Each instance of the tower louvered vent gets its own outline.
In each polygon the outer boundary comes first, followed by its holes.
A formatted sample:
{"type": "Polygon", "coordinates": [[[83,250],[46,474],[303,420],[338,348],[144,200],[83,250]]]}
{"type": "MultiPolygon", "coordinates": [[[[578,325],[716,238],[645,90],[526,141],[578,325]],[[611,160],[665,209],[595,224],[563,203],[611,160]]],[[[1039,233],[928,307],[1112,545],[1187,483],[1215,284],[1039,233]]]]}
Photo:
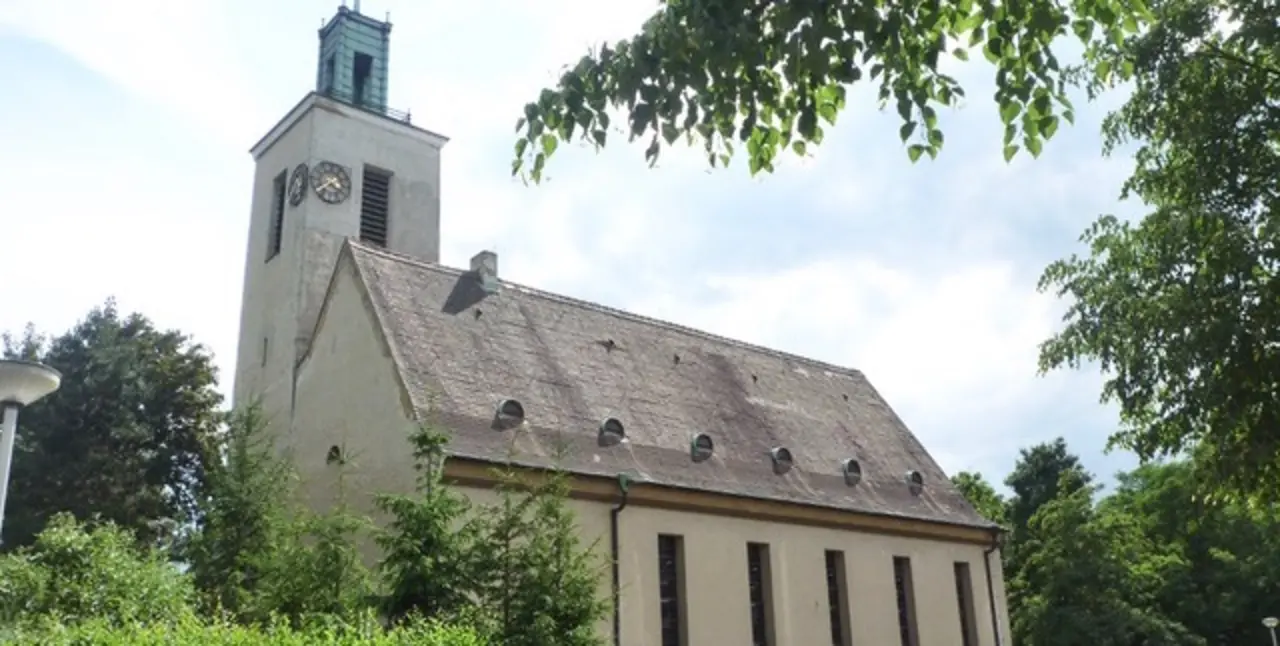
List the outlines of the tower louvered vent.
{"type": "Polygon", "coordinates": [[[367,166],[363,170],[361,200],[360,241],[383,247],[387,247],[391,173],[367,166]]]}

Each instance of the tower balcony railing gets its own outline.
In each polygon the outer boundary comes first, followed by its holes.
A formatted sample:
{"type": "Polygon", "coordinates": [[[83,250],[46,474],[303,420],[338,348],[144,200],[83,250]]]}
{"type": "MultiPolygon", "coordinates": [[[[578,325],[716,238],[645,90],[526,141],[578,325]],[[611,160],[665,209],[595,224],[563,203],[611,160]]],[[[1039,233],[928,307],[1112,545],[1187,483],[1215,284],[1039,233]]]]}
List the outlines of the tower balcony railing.
{"type": "Polygon", "coordinates": [[[385,116],[406,123],[411,123],[411,113],[377,105],[363,97],[357,97],[351,92],[334,87],[330,87],[319,92],[320,95],[342,102],[365,111],[385,116]]]}

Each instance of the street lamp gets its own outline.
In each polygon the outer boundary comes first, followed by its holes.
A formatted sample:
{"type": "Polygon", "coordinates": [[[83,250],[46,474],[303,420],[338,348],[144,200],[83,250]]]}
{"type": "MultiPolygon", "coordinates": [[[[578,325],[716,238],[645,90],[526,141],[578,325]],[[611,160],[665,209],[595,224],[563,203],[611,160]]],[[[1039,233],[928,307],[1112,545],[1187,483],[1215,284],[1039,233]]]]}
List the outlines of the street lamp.
{"type": "Polygon", "coordinates": [[[41,399],[57,390],[61,383],[61,373],[36,361],[0,360],[0,445],[0,529],[2,529],[4,512],[12,457],[17,429],[17,420],[20,409],[41,399]]]}
{"type": "Polygon", "coordinates": [[[1267,617],[1262,620],[1262,624],[1269,630],[1273,646],[1280,646],[1277,643],[1276,627],[1280,624],[1280,620],[1275,617],[1267,617]]]}

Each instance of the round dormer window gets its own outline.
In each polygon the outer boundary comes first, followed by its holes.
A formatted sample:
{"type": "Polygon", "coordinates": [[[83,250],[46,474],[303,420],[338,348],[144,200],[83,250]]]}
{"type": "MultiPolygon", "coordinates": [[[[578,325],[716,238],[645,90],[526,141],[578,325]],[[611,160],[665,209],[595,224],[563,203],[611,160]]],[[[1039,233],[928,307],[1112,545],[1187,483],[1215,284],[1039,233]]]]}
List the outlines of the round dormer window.
{"type": "Polygon", "coordinates": [[[842,474],[846,484],[849,486],[855,486],[860,483],[862,476],[862,468],[858,460],[853,458],[848,458],[842,462],[842,474]]]}
{"type": "Polygon", "coordinates": [[[914,495],[919,495],[922,491],[924,487],[924,479],[921,473],[915,470],[907,471],[905,478],[910,492],[914,495]]]}
{"type": "Polygon", "coordinates": [[[626,441],[625,428],[621,421],[615,418],[606,418],[600,425],[598,432],[598,444],[601,446],[614,446],[626,441]]]}
{"type": "Polygon", "coordinates": [[[784,474],[791,470],[794,465],[791,452],[786,447],[775,447],[770,452],[774,472],[779,475],[784,474]]]}
{"type": "Polygon", "coordinates": [[[690,454],[693,462],[698,463],[705,461],[711,458],[714,453],[714,443],[710,435],[706,433],[698,433],[691,438],[690,454]]]}

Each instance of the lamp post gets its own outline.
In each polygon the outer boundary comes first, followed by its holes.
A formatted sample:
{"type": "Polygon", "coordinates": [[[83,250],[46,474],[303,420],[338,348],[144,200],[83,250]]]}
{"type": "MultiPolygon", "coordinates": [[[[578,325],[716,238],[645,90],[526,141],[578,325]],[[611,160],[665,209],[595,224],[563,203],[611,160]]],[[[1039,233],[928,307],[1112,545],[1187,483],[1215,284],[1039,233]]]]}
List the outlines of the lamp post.
{"type": "Polygon", "coordinates": [[[1276,627],[1280,624],[1280,620],[1275,617],[1267,617],[1262,620],[1262,624],[1269,630],[1270,635],[1273,646],[1280,646],[1277,643],[1276,627]]]}
{"type": "Polygon", "coordinates": [[[0,360],[0,455],[0,530],[2,530],[12,456],[17,429],[17,419],[20,410],[56,391],[61,385],[61,373],[36,361],[0,360]]]}

